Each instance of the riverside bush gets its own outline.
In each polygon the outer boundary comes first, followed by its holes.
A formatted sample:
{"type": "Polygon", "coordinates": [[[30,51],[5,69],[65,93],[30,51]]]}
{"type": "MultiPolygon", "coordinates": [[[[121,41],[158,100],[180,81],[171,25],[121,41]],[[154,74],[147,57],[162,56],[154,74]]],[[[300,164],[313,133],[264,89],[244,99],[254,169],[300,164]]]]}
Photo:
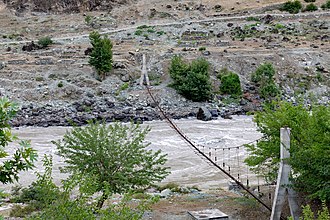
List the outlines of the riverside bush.
{"type": "Polygon", "coordinates": [[[171,61],[171,64],[169,70],[170,75],[173,80],[172,87],[178,91],[178,93],[189,99],[193,101],[207,101],[211,96],[211,85],[209,73],[210,64],[206,60],[202,58],[193,61],[189,64],[183,61],[182,56],[174,56],[171,61]]]}
{"type": "Polygon", "coordinates": [[[259,88],[258,87],[258,91],[261,97],[265,99],[269,99],[274,97],[278,95],[280,91],[275,83],[273,78],[276,72],[275,69],[271,63],[263,63],[265,64],[261,64],[251,76],[251,81],[257,84],[259,88]]]}
{"type": "Polygon", "coordinates": [[[223,94],[227,94],[232,96],[233,97],[238,97],[242,95],[241,86],[240,80],[238,74],[231,72],[226,69],[222,69],[224,70],[221,70],[220,75],[218,75],[218,79],[220,79],[221,83],[220,88],[220,92],[223,94]]]}
{"type": "Polygon", "coordinates": [[[286,11],[292,14],[297,14],[302,9],[302,5],[300,1],[298,0],[294,0],[296,1],[289,1],[284,3],[280,9],[282,11],[286,11]]]}

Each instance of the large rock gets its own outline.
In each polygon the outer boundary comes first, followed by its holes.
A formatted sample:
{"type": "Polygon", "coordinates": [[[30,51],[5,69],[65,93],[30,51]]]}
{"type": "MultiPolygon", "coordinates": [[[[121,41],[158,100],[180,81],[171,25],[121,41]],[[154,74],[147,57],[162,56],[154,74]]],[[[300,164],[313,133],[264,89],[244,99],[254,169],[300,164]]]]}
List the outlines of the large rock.
{"type": "Polygon", "coordinates": [[[200,109],[199,107],[199,110],[197,114],[197,119],[201,120],[206,121],[212,120],[212,115],[209,110],[205,107],[201,107],[200,109]]]}

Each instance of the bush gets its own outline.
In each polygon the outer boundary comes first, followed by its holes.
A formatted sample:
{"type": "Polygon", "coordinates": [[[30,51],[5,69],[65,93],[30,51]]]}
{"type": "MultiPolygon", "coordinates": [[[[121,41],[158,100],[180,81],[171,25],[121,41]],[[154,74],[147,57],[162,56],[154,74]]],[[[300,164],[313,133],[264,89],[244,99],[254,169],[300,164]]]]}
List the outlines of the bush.
{"type": "Polygon", "coordinates": [[[330,0],[328,0],[328,1],[320,7],[325,10],[327,9],[330,9],[330,0]]]}
{"type": "Polygon", "coordinates": [[[53,42],[51,38],[47,36],[47,37],[40,38],[38,41],[38,45],[42,48],[45,48],[52,44],[53,44],[53,42]]]}
{"type": "Polygon", "coordinates": [[[71,131],[66,133],[62,141],[54,142],[58,149],[58,154],[64,158],[67,165],[64,171],[72,174],[72,182],[77,180],[77,184],[82,192],[92,195],[100,191],[102,195],[98,202],[97,208],[101,209],[105,200],[110,197],[113,193],[125,193],[131,190],[145,187],[150,185],[154,182],[164,179],[168,174],[167,167],[162,166],[166,163],[166,155],[161,154],[160,150],[155,152],[151,150],[146,149],[149,144],[144,142],[144,139],[149,130],[148,128],[141,130],[140,126],[132,123],[128,126],[118,123],[107,125],[104,123],[91,123],[85,127],[74,127],[71,131]]]}
{"type": "Polygon", "coordinates": [[[260,65],[257,69],[251,76],[251,81],[255,83],[259,86],[258,91],[261,97],[265,99],[269,99],[274,97],[278,95],[279,94],[279,90],[276,84],[275,83],[273,78],[276,72],[275,69],[271,63],[265,63],[260,65]]]}
{"type": "Polygon", "coordinates": [[[314,105],[311,112],[302,105],[295,105],[285,102],[281,102],[274,105],[265,107],[263,112],[256,113],[255,118],[258,129],[263,135],[264,139],[260,141],[255,145],[248,145],[249,156],[246,160],[247,164],[252,167],[255,172],[267,178],[269,182],[276,181],[280,152],[280,128],[286,126],[291,128],[291,144],[290,151],[291,155],[289,162],[292,168],[292,179],[293,187],[297,190],[308,194],[311,199],[316,198],[322,200],[330,201],[330,146],[330,107],[314,105]]]}
{"type": "Polygon", "coordinates": [[[218,77],[220,79],[221,83],[220,88],[220,92],[224,94],[228,94],[234,97],[238,97],[242,95],[241,86],[239,76],[235,73],[228,71],[227,69],[223,69],[218,77]]]}
{"type": "Polygon", "coordinates": [[[313,3],[306,5],[306,7],[302,10],[305,11],[317,11],[318,9],[318,7],[314,4],[313,3]]]}
{"type": "Polygon", "coordinates": [[[294,0],[296,1],[289,1],[283,4],[281,8],[279,9],[282,11],[286,11],[292,14],[300,13],[298,12],[302,9],[302,5],[300,1],[298,0],[294,0]]]}
{"type": "Polygon", "coordinates": [[[303,0],[308,3],[315,2],[317,0],[303,0]]]}
{"type": "Polygon", "coordinates": [[[211,96],[211,85],[209,73],[209,64],[206,60],[202,58],[195,60],[190,64],[185,63],[180,56],[173,56],[169,70],[170,75],[174,82],[170,85],[175,89],[182,95],[188,99],[195,101],[207,101],[211,96]]]}
{"type": "Polygon", "coordinates": [[[95,67],[96,70],[102,81],[103,80],[105,79],[106,73],[112,70],[112,65],[113,61],[112,56],[112,47],[113,47],[112,43],[106,36],[102,38],[100,34],[96,31],[90,33],[89,38],[92,45],[93,46],[92,51],[90,55],[89,64],[95,67]]]}

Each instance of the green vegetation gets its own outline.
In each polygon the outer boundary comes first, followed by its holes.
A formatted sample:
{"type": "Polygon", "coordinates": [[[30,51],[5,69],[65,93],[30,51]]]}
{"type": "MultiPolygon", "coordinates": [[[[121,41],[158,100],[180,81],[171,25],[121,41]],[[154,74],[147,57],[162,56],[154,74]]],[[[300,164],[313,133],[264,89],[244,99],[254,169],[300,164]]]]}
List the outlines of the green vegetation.
{"type": "Polygon", "coordinates": [[[52,44],[53,44],[53,42],[51,38],[47,36],[48,37],[43,37],[38,40],[38,46],[39,44],[41,48],[45,48],[52,44]]]}
{"type": "Polygon", "coordinates": [[[280,128],[287,126],[291,129],[291,146],[290,150],[291,156],[289,162],[291,164],[293,172],[292,179],[293,187],[297,190],[308,194],[310,198],[324,200],[328,202],[330,199],[330,146],[330,107],[315,105],[312,106],[312,113],[301,104],[295,105],[285,102],[282,102],[271,105],[265,106],[264,111],[256,113],[255,120],[259,131],[263,134],[264,138],[255,145],[247,145],[250,155],[245,161],[257,173],[264,176],[268,182],[276,181],[280,152],[280,128]]]}
{"type": "Polygon", "coordinates": [[[88,14],[85,18],[85,22],[88,26],[92,26],[93,24],[94,17],[89,15],[88,14]]]}
{"type": "Polygon", "coordinates": [[[249,17],[245,20],[250,21],[255,21],[260,22],[260,19],[255,17],[249,17]]]}
{"type": "Polygon", "coordinates": [[[89,38],[92,45],[93,46],[92,51],[90,55],[89,64],[93,66],[96,70],[102,81],[106,78],[106,73],[112,70],[112,65],[113,61],[112,54],[112,47],[113,47],[112,43],[106,36],[102,38],[100,34],[98,32],[94,31],[90,33],[89,38]]]}
{"type": "Polygon", "coordinates": [[[155,182],[163,179],[168,175],[167,167],[162,166],[166,163],[166,155],[161,154],[161,151],[154,152],[146,149],[148,145],[143,142],[147,133],[149,132],[149,128],[141,130],[140,126],[132,123],[128,126],[117,123],[107,125],[104,123],[91,123],[85,127],[75,127],[72,131],[66,133],[62,141],[54,142],[58,149],[58,154],[64,158],[67,165],[64,171],[72,174],[70,179],[75,182],[75,185],[79,186],[80,190],[91,195],[98,192],[102,194],[98,201],[97,208],[101,209],[105,200],[115,193],[126,193],[132,190],[143,188],[148,186],[155,182]]]}
{"type": "Polygon", "coordinates": [[[275,97],[279,94],[279,90],[273,78],[276,72],[272,64],[270,63],[265,63],[260,65],[257,69],[251,76],[251,80],[259,86],[258,91],[261,97],[265,99],[270,99],[275,97]]]}
{"type": "Polygon", "coordinates": [[[299,0],[296,0],[292,1],[288,1],[284,3],[280,9],[282,11],[286,11],[292,14],[296,14],[299,13],[299,12],[302,8],[303,7],[300,1],[299,0]]]}
{"type": "Polygon", "coordinates": [[[318,7],[314,4],[313,3],[306,5],[306,7],[302,10],[305,11],[317,11],[318,9],[318,7]]]}
{"type": "MultiPolygon", "coordinates": [[[[301,220],[330,220],[330,216],[329,211],[325,203],[323,201],[322,206],[322,210],[319,210],[317,213],[317,215],[313,212],[310,206],[311,205],[302,206],[302,212],[303,216],[298,219],[301,220]],[[317,216],[317,219],[316,217],[317,216]]],[[[289,217],[288,220],[293,220],[293,217],[289,217]]]]}
{"type": "MultiPolygon", "coordinates": [[[[33,164],[37,156],[35,151],[30,146],[30,142],[25,140],[19,140],[20,147],[14,153],[11,158],[6,159],[2,159],[2,162],[0,164],[0,182],[3,184],[12,183],[18,180],[18,175],[20,171],[25,171],[33,168],[34,166],[33,164]]],[[[6,98],[0,98],[0,158],[5,158],[10,156],[5,149],[9,143],[19,139],[11,133],[9,121],[14,117],[18,110],[18,106],[12,103],[6,98]]]]}
{"type": "Polygon", "coordinates": [[[58,82],[57,86],[58,88],[62,88],[64,86],[62,81],[61,81],[59,82],[58,82]]]}
{"type": "Polygon", "coordinates": [[[206,47],[202,46],[204,47],[200,47],[199,50],[200,51],[205,51],[206,49],[206,47]]]}
{"type": "Polygon", "coordinates": [[[143,34],[143,30],[137,29],[139,30],[136,30],[134,34],[138,36],[141,36],[143,34]]]}
{"type": "Polygon", "coordinates": [[[308,3],[315,2],[317,1],[315,0],[303,0],[308,3]]]}
{"type": "Polygon", "coordinates": [[[241,86],[239,77],[236,73],[228,71],[227,69],[222,69],[217,77],[221,82],[220,87],[220,91],[222,94],[226,94],[231,95],[231,96],[236,98],[242,95],[241,86]]]}
{"type": "Polygon", "coordinates": [[[324,10],[329,9],[330,9],[330,0],[326,0],[328,1],[320,7],[324,10]]]}
{"type": "Polygon", "coordinates": [[[171,61],[171,64],[169,70],[170,75],[173,80],[171,86],[188,99],[195,101],[207,101],[211,96],[211,85],[209,73],[209,68],[210,64],[206,60],[202,58],[195,60],[190,64],[183,61],[182,57],[178,56],[174,56],[171,61]]]}

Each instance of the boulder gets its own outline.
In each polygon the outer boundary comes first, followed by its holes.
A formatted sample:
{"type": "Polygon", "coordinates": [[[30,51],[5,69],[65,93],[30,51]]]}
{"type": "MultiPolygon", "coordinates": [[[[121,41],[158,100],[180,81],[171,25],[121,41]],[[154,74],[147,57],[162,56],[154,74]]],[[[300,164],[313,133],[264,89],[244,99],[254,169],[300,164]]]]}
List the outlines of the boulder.
{"type": "Polygon", "coordinates": [[[197,119],[200,120],[207,121],[212,120],[212,115],[209,110],[205,107],[200,107],[202,108],[199,108],[197,115],[197,119]]]}

